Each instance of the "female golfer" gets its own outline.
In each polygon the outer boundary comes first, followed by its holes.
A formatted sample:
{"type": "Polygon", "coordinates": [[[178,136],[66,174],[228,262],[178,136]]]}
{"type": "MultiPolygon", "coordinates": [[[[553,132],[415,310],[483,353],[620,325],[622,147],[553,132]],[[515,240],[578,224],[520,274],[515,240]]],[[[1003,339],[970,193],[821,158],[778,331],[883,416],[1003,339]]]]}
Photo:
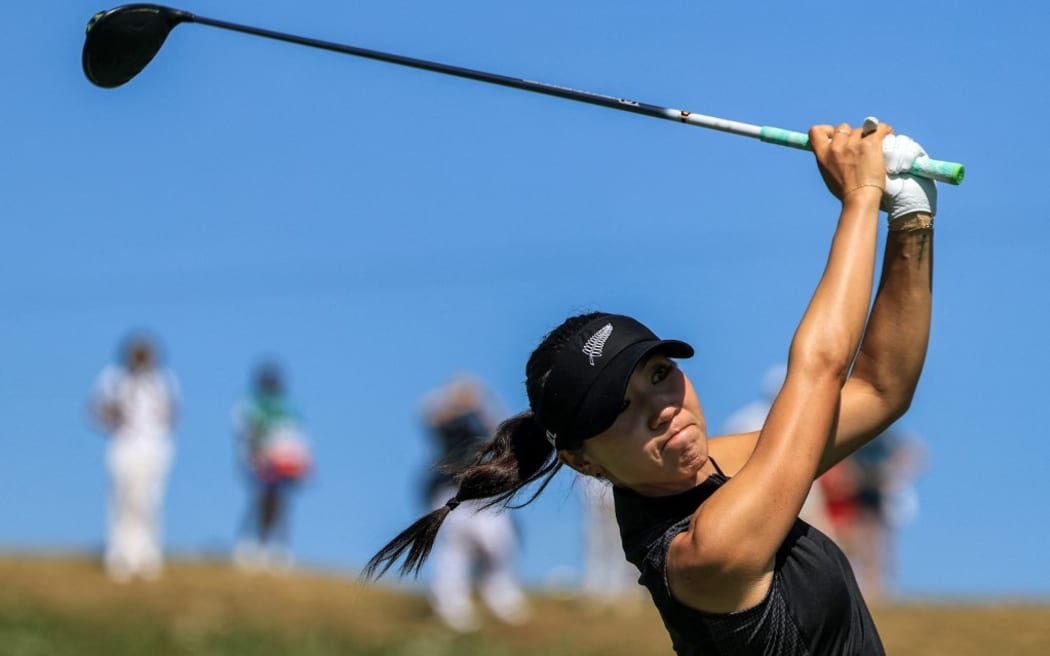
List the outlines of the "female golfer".
{"type": "Polygon", "coordinates": [[[444,517],[461,502],[478,498],[505,504],[528,483],[539,482],[538,494],[561,464],[612,483],[625,556],[638,568],[679,654],[844,655],[885,653],[846,557],[829,538],[797,518],[813,479],[878,434],[908,409],[927,349],[931,296],[932,219],[937,194],[932,183],[901,174],[923,150],[912,140],[894,135],[884,123],[869,133],[843,124],[814,126],[809,132],[820,173],[841,206],[826,266],[790,344],[786,378],[761,431],[709,439],[701,406],[691,383],[670,358],[690,357],[694,349],[681,341],[661,340],[642,324],[626,316],[601,313],[572,317],[553,330],[532,354],[525,368],[529,410],[506,421],[476,463],[459,473],[460,488],[444,507],[418,520],[371,559],[364,574],[380,575],[404,554],[402,573],[418,570],[444,517]],[[869,314],[881,204],[890,214],[882,277],[869,314]]]}

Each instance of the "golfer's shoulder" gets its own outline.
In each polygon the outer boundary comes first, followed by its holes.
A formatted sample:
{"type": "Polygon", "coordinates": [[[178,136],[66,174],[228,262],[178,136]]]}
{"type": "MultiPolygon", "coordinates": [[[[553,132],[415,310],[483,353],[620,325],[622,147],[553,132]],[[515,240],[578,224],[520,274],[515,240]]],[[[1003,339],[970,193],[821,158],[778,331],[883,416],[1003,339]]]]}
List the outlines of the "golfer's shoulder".
{"type": "Polygon", "coordinates": [[[667,584],[674,598],[683,604],[697,610],[722,613],[737,611],[752,607],[762,601],[771,584],[774,563],[772,558],[748,558],[749,550],[739,548],[739,542],[725,539],[718,533],[719,519],[709,517],[705,527],[691,526],[690,530],[680,533],[669,545],[666,564],[667,584]]]}

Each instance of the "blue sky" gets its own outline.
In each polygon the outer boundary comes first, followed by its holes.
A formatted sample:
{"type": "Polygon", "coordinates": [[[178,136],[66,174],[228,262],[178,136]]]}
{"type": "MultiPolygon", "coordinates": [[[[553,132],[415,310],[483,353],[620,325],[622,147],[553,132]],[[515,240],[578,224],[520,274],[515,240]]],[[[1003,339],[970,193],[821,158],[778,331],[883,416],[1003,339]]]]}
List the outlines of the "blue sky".
{"type": "MultiPolygon", "coordinates": [[[[420,397],[457,370],[484,376],[510,410],[524,408],[524,360],[543,334],[571,313],[597,309],[634,314],[662,334],[692,341],[698,356],[686,363],[713,427],[756,394],[765,367],[784,358],[790,337],[822,267],[836,212],[807,153],[611,110],[192,25],[179,26],[144,74],[117,90],[96,89],[80,73],[84,25],[100,4],[43,0],[7,8],[0,197],[5,234],[0,243],[0,443],[8,457],[0,482],[0,549],[96,549],[103,533],[103,438],[84,421],[88,387],[129,328],[146,327],[159,334],[183,388],[183,416],[166,507],[167,543],[180,552],[228,549],[246,497],[233,463],[230,411],[258,357],[276,353],[285,364],[317,452],[319,473],[296,501],[294,546],[302,562],[352,572],[420,511],[416,483],[429,452],[416,415],[420,397]]],[[[919,485],[921,516],[900,533],[899,587],[912,596],[1050,597],[1048,437],[1043,415],[1050,392],[1049,226],[1039,192],[1044,185],[1048,10],[1038,3],[913,2],[905,11],[867,3],[529,2],[187,2],[176,6],[202,15],[754,123],[794,129],[876,115],[921,142],[933,156],[967,164],[961,187],[940,186],[932,343],[914,405],[901,423],[924,438],[930,463],[919,485]]],[[[579,508],[567,475],[519,517],[525,536],[522,572],[532,584],[570,576],[580,566],[579,508]]]]}

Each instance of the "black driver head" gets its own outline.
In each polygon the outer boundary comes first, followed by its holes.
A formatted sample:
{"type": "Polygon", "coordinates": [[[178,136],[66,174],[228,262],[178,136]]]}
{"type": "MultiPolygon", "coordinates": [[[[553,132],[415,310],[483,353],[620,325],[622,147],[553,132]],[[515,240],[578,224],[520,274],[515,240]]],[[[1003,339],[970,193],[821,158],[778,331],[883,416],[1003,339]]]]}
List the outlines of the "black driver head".
{"type": "Polygon", "coordinates": [[[82,58],[82,64],[86,77],[97,86],[109,89],[124,84],[145,68],[160,49],[170,31],[181,22],[193,20],[193,16],[186,12],[152,4],[129,4],[95,14],[88,23],[82,58]]]}

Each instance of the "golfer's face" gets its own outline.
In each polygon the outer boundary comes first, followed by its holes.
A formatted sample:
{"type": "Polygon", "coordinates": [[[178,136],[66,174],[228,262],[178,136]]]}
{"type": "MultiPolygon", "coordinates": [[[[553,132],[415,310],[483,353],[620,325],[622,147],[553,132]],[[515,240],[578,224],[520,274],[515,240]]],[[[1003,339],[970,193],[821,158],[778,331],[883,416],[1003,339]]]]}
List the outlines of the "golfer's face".
{"type": "Polygon", "coordinates": [[[701,407],[690,381],[672,360],[661,354],[655,354],[637,366],[630,379],[626,394],[624,409],[608,430],[584,442],[585,455],[600,467],[603,475],[615,484],[628,487],[640,493],[655,496],[674,493],[695,486],[698,471],[708,461],[706,425],[701,407]]]}

